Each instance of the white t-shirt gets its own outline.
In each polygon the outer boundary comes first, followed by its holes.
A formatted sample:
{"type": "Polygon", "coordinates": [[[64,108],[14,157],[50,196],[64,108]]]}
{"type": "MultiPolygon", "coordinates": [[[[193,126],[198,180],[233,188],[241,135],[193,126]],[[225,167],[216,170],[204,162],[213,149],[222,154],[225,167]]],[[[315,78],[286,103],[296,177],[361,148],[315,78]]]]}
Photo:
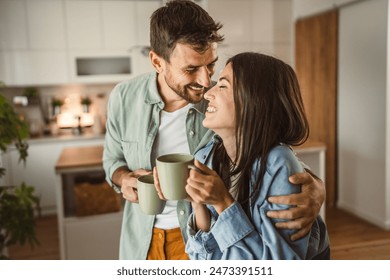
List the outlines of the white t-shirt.
{"type": "MultiPolygon", "coordinates": [[[[152,158],[153,163],[157,157],[161,155],[173,153],[190,153],[186,131],[186,119],[188,111],[192,106],[190,103],[186,106],[173,112],[161,111],[161,117],[158,135],[155,144],[152,158]]],[[[177,201],[168,200],[162,213],[162,214],[156,216],[154,227],[165,229],[169,229],[176,228],[180,226],[178,221],[176,208],[177,206],[177,201]]]]}

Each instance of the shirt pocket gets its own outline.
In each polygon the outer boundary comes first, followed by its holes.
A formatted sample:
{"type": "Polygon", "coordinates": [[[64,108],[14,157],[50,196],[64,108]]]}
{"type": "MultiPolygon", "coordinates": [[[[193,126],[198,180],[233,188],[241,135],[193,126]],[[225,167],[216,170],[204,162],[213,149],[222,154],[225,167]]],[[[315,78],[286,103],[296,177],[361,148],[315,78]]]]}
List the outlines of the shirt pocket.
{"type": "Polygon", "coordinates": [[[139,163],[138,144],[138,142],[134,141],[121,141],[123,152],[127,165],[130,170],[136,170],[140,168],[139,163]]]}

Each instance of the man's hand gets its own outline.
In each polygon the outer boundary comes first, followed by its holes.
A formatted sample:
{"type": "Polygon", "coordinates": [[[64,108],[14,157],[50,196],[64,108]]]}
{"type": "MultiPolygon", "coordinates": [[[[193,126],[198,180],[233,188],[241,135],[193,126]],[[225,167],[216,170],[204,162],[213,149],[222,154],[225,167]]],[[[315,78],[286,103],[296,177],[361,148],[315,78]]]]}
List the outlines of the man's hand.
{"type": "Polygon", "coordinates": [[[124,198],[130,202],[137,202],[138,204],[137,182],[137,178],[143,175],[151,174],[153,172],[143,169],[139,169],[134,171],[124,170],[123,168],[119,168],[114,172],[113,176],[114,182],[118,182],[121,187],[121,191],[123,198],[124,198]]]}
{"type": "Polygon", "coordinates": [[[294,184],[302,184],[301,193],[293,194],[285,196],[269,197],[268,201],[272,203],[292,205],[296,206],[288,210],[272,211],[267,212],[267,216],[271,218],[286,219],[291,220],[286,222],[279,222],[274,225],[278,228],[293,229],[298,229],[298,231],[290,237],[292,241],[299,239],[306,235],[310,230],[312,225],[320,211],[322,205],[325,199],[325,187],[322,181],[316,177],[316,180],[308,172],[294,174],[289,177],[289,181],[294,184]]]}

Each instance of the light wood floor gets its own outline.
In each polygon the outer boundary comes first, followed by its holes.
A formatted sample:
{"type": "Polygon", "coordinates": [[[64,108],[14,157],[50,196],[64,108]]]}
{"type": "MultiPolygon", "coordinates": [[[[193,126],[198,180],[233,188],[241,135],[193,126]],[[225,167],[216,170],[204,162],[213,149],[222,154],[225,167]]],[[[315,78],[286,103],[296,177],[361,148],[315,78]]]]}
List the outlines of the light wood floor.
{"type": "Polygon", "coordinates": [[[384,230],[376,226],[366,222],[344,211],[334,208],[327,210],[326,219],[331,245],[331,253],[332,259],[339,260],[390,260],[390,230],[384,230]]]}
{"type": "MultiPolygon", "coordinates": [[[[331,244],[331,249],[332,259],[337,260],[390,260],[390,231],[385,231],[350,214],[344,211],[333,208],[327,210],[326,218],[331,244]]],[[[11,259],[36,260],[46,260],[59,259],[59,246],[57,226],[57,220],[55,216],[50,216],[37,219],[37,235],[41,245],[32,249],[28,246],[23,247],[17,246],[11,247],[9,251],[11,259]]]]}

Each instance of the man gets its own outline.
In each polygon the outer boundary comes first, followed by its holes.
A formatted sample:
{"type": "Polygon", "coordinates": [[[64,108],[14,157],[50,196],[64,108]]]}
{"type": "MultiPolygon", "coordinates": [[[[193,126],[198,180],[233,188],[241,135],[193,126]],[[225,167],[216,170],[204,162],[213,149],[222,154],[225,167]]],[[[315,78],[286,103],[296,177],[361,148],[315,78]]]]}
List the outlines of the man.
{"type": "MultiPolygon", "coordinates": [[[[103,161],[107,181],[121,191],[126,201],[124,211],[120,244],[120,259],[187,259],[185,252],[185,228],[191,205],[185,201],[168,201],[162,214],[154,216],[142,214],[137,203],[136,178],[142,175],[151,173],[158,155],[172,153],[193,153],[200,142],[207,142],[207,131],[202,124],[207,103],[202,96],[212,84],[211,80],[217,60],[217,44],[224,39],[218,32],[222,25],[215,22],[202,8],[190,1],[171,1],[154,12],[151,18],[150,31],[151,50],[150,57],[155,73],[140,76],[132,80],[121,83],[115,87],[110,96],[108,106],[107,130],[104,148],[103,161]]],[[[319,211],[324,198],[324,190],[322,182],[313,180],[308,174],[298,174],[293,183],[302,184],[302,193],[284,197],[273,198],[271,202],[298,205],[291,210],[271,213],[272,217],[295,220],[279,224],[283,227],[301,229],[293,238],[298,238],[306,234],[319,211]]]]}

